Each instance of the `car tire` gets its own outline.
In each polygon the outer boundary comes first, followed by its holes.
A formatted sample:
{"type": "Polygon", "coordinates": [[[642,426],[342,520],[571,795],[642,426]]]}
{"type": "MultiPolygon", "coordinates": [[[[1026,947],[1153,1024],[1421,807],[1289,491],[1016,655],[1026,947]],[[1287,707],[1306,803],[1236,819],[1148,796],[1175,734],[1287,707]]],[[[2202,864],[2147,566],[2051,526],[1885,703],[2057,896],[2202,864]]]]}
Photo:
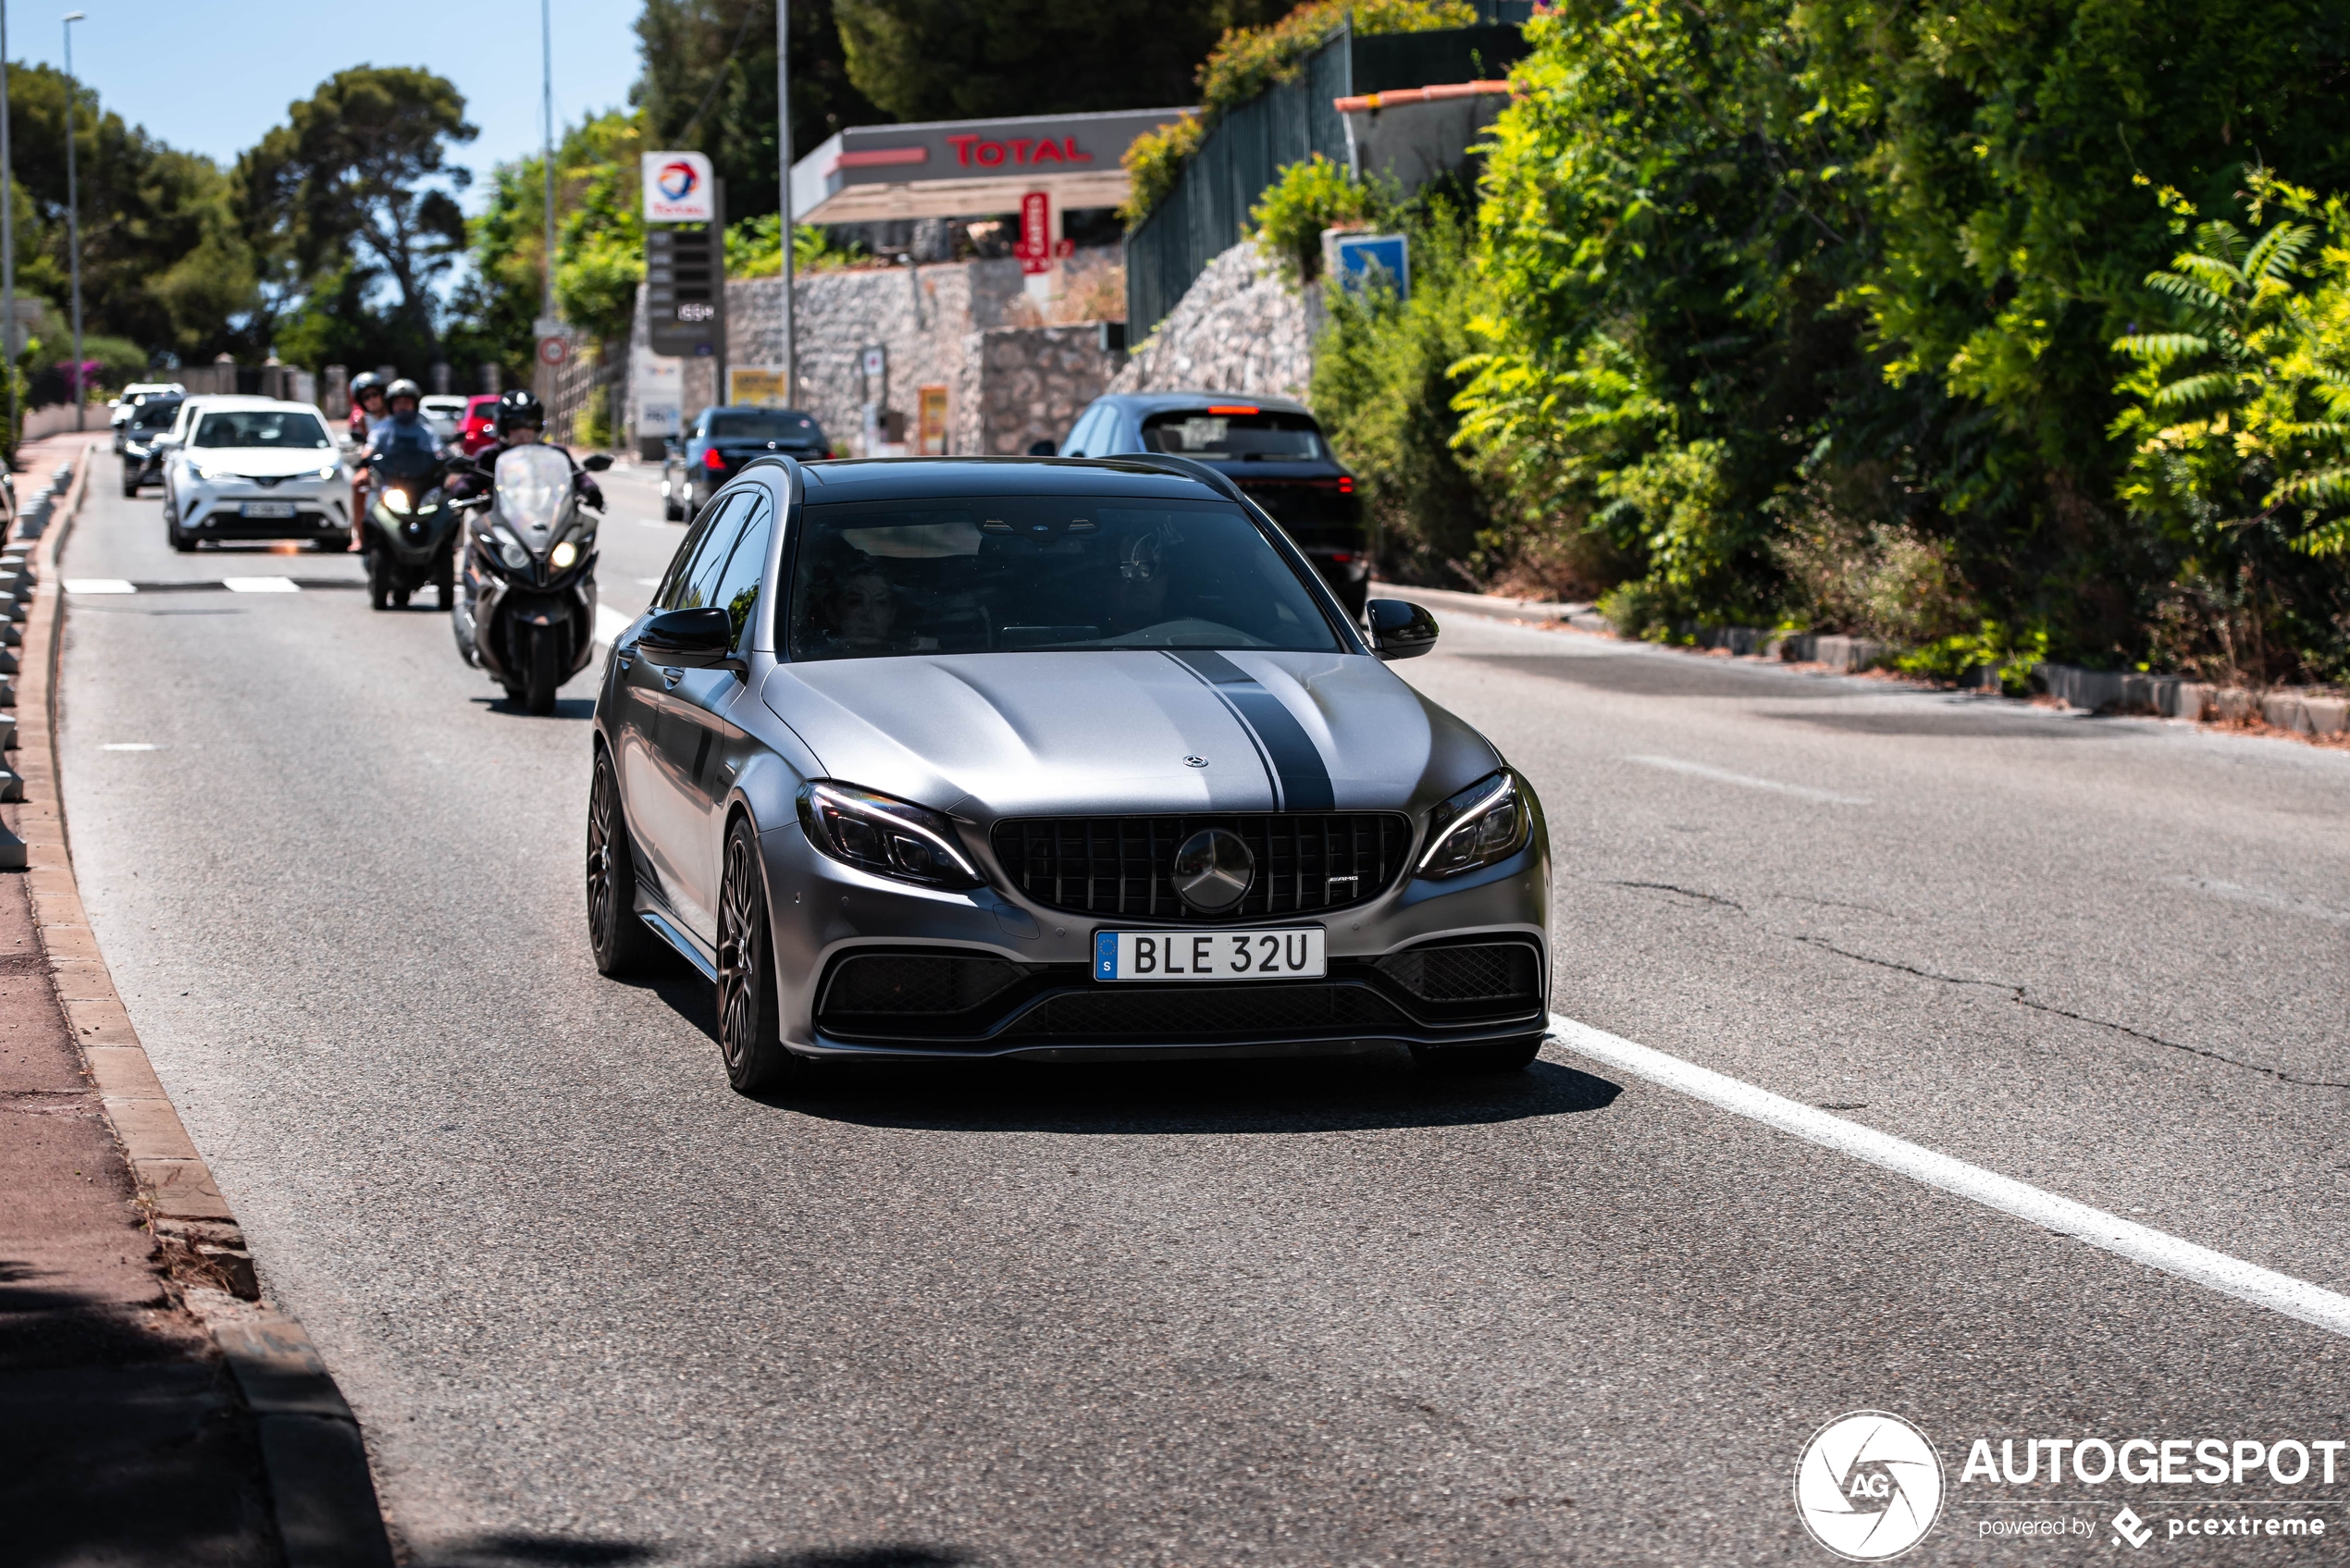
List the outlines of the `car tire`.
{"type": "Polygon", "coordinates": [[[315,542],[318,549],[321,552],[332,553],[348,551],[351,547],[351,539],[346,533],[318,538],[315,542]]]}
{"type": "Polygon", "coordinates": [[[1537,1058],[1544,1036],[1537,1034],[1495,1043],[1446,1047],[1412,1046],[1412,1055],[1419,1069],[1433,1076],[1460,1077],[1503,1074],[1522,1071],[1537,1058]]]}
{"type": "Polygon", "coordinates": [[[192,553],[196,547],[196,541],[175,523],[167,522],[167,537],[171,549],[179,553],[192,553]]]}
{"type": "Polygon", "coordinates": [[[592,957],[600,974],[617,978],[638,971],[654,950],[653,939],[634,909],[636,879],[633,853],[615,772],[608,750],[597,748],[589,807],[587,856],[587,891],[592,957]]]}
{"type": "Polygon", "coordinates": [[[562,679],[559,658],[560,630],[553,625],[535,624],[528,628],[526,652],[526,710],[535,716],[549,716],[554,711],[557,692],[562,679]]]}
{"type": "Polygon", "coordinates": [[[747,818],[737,817],[729,827],[724,850],[724,869],[719,900],[717,1008],[722,1055],[731,1087],[744,1094],[770,1094],[788,1089],[806,1078],[810,1063],[789,1051],[780,1039],[778,998],[763,860],[756,834],[747,818]]]}

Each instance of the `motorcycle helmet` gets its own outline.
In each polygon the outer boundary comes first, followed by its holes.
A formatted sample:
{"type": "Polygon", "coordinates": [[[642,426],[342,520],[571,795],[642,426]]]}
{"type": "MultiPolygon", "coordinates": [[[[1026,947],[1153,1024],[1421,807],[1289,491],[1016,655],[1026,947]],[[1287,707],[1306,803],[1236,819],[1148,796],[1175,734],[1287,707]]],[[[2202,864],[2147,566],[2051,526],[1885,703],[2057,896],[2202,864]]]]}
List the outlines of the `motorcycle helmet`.
{"type": "Polygon", "coordinates": [[[355,404],[363,403],[370,392],[380,392],[383,386],[382,378],[372,372],[365,372],[352,378],[350,384],[349,394],[351,401],[355,404]]]}
{"type": "Polygon", "coordinates": [[[528,389],[517,388],[501,394],[496,409],[496,426],[501,438],[508,436],[514,428],[526,426],[544,432],[546,413],[540,400],[528,389]]]}
{"type": "Polygon", "coordinates": [[[391,383],[385,390],[386,404],[390,407],[393,419],[403,426],[414,423],[420,415],[421,389],[414,380],[403,377],[391,383]],[[409,406],[403,409],[391,406],[403,398],[409,400],[409,406]]]}

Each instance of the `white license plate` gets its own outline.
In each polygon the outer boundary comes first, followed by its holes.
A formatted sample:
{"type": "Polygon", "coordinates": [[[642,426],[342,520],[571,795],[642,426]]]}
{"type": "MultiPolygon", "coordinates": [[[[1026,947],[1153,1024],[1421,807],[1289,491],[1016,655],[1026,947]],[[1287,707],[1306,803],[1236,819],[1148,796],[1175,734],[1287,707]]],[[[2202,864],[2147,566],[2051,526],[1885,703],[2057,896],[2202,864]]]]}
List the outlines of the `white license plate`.
{"type": "Polygon", "coordinates": [[[241,516],[249,519],[291,519],[297,515],[297,507],[292,501],[247,501],[241,506],[241,516]]]}
{"type": "Polygon", "coordinates": [[[1325,932],[1320,928],[1208,932],[1178,931],[1148,932],[1096,931],[1094,974],[1096,980],[1151,982],[1303,979],[1325,977],[1325,932]]]}

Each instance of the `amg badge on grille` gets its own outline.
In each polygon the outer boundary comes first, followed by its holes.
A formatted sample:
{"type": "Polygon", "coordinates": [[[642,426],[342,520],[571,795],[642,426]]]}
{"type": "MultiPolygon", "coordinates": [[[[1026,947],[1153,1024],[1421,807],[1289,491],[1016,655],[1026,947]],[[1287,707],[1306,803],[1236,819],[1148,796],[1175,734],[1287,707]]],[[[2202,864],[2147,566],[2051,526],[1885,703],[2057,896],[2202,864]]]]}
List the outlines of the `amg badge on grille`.
{"type": "Polygon", "coordinates": [[[1220,913],[1237,905],[1252,887],[1255,873],[1255,857],[1246,844],[1236,834],[1219,827],[1193,833],[1177,849],[1172,867],[1175,889],[1186,904],[1205,914],[1220,913]]]}

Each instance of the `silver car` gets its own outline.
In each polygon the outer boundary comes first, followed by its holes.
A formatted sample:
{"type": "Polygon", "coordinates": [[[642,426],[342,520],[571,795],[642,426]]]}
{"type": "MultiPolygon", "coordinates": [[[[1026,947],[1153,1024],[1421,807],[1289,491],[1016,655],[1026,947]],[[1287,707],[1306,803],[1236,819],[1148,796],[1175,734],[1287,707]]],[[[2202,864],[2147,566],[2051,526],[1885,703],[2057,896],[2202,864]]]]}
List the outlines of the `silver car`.
{"type": "Polygon", "coordinates": [[[1432,1070],[1515,1070],[1532,1060],[1547,1019],[1550,853],[1539,801],[1487,739],[1384,668],[1433,645],[1436,623],[1416,605],[1373,600],[1367,636],[1350,621],[1304,555],[1225,475],[1180,457],[752,463],[699,512],[646,612],[615,639],[598,696],[586,876],[593,954],[607,975],[636,968],[664,943],[717,985],[722,1056],[738,1091],[789,1092],[819,1058],[1015,1056],[1048,1060],[1339,1053],[1404,1046],[1432,1070]]]}

